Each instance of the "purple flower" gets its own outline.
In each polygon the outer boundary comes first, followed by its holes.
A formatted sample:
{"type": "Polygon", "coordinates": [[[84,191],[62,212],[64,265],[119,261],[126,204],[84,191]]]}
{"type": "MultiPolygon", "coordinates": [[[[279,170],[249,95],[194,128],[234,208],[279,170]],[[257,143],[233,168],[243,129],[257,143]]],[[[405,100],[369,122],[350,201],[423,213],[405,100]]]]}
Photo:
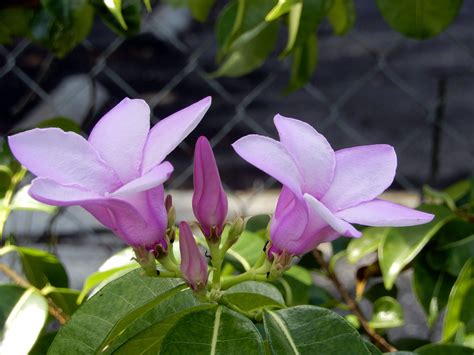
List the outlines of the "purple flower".
{"type": "Polygon", "coordinates": [[[17,134],[9,137],[10,147],[15,157],[37,177],[32,183],[29,193],[35,199],[47,204],[60,206],[81,205],[103,224],[114,231],[128,244],[153,249],[159,244],[166,249],[165,232],[167,221],[163,184],[174,170],[170,162],[162,162],[165,158],[198,124],[211,104],[211,98],[208,97],[162,120],[150,130],[150,109],[143,100],[124,99],[101,119],[92,130],[88,140],[72,132],[65,132],[57,128],[35,129],[17,134]]]}
{"type": "Polygon", "coordinates": [[[206,260],[200,251],[197,245],[189,225],[185,222],[181,222],[179,226],[179,242],[181,258],[181,262],[180,269],[183,277],[193,290],[202,290],[207,284],[208,273],[207,272],[208,268],[206,260]]]}
{"type": "Polygon", "coordinates": [[[195,148],[194,173],[193,177],[194,185],[194,190],[192,203],[194,214],[201,226],[202,230],[206,237],[210,237],[214,233],[219,237],[222,233],[223,226],[228,210],[228,203],[226,194],[223,188],[214,156],[209,142],[205,137],[201,136],[198,140],[195,148]]]}
{"type": "Polygon", "coordinates": [[[368,145],[334,151],[326,139],[307,123],[279,115],[275,115],[274,122],[280,137],[280,141],[258,135],[250,135],[242,138],[233,144],[234,149],[243,158],[279,181],[283,186],[271,224],[272,253],[286,250],[295,255],[301,255],[311,250],[320,243],[333,240],[339,236],[358,237],[362,234],[353,227],[351,223],[373,226],[408,226],[427,223],[435,216],[376,198],[391,185],[395,174],[397,159],[393,147],[386,145],[368,145]]]}

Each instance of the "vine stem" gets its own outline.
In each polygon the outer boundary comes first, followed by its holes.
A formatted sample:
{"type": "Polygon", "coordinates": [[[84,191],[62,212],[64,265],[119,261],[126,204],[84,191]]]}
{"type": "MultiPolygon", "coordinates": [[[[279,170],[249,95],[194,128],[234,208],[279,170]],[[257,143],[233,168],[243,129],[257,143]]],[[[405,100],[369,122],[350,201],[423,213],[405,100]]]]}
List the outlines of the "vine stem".
{"type": "MultiPolygon", "coordinates": [[[[6,265],[0,262],[0,272],[4,273],[5,275],[18,285],[24,288],[36,288],[12,269],[6,265]]],[[[57,305],[55,303],[50,297],[44,296],[47,300],[48,304],[48,311],[53,317],[57,319],[60,324],[63,325],[70,319],[69,315],[65,314],[63,310],[57,305]]],[[[41,290],[37,290],[41,293],[41,290]]]]}
{"type": "Polygon", "coordinates": [[[345,286],[340,281],[335,272],[331,270],[328,264],[320,252],[316,248],[312,252],[314,257],[324,270],[338,291],[342,298],[349,308],[351,312],[355,315],[360,323],[363,330],[376,345],[383,351],[394,352],[398,350],[384,338],[375,331],[370,325],[356,301],[349,293],[345,286]]]}

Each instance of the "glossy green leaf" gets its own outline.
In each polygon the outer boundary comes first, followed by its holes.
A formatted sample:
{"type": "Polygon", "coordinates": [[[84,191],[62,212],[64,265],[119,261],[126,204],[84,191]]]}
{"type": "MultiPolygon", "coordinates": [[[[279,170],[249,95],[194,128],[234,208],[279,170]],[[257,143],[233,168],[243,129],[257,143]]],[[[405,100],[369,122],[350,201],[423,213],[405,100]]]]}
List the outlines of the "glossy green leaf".
{"type": "Polygon", "coordinates": [[[380,11],[386,22],[395,30],[409,37],[420,39],[424,39],[432,37],[438,34],[447,28],[456,17],[460,10],[463,0],[377,0],[377,4],[380,11]]]}
{"type": "Polygon", "coordinates": [[[359,354],[369,354],[368,349],[365,347],[364,342],[355,329],[339,315],[329,310],[313,306],[299,306],[276,311],[265,311],[264,316],[264,320],[265,330],[268,337],[272,353],[276,355],[301,354],[347,354],[348,348],[348,344],[350,344],[350,353],[354,355],[359,354]]]}
{"type": "Polygon", "coordinates": [[[371,321],[369,322],[370,326],[376,329],[383,329],[399,327],[403,325],[404,323],[403,311],[401,306],[396,299],[389,296],[384,296],[374,302],[373,307],[373,313],[371,321]]]}
{"type": "Polygon", "coordinates": [[[13,252],[17,253],[21,261],[23,271],[28,281],[36,288],[41,289],[49,284],[56,287],[68,287],[68,278],[65,270],[63,266],[56,256],[45,251],[32,248],[10,245],[0,249],[0,257],[8,253],[13,252]]]}
{"type": "Polygon", "coordinates": [[[273,282],[273,283],[280,291],[284,296],[285,302],[288,306],[292,306],[306,304],[309,302],[310,292],[313,282],[310,272],[304,268],[297,265],[294,265],[280,278],[273,282]]]}
{"type": "Polygon", "coordinates": [[[454,284],[449,296],[446,313],[443,324],[442,334],[442,338],[444,341],[448,341],[453,338],[460,329],[465,334],[474,333],[474,326],[473,322],[474,316],[474,269],[472,259],[469,259],[466,263],[454,284]]]}
{"type": "Polygon", "coordinates": [[[447,355],[451,354],[460,355],[473,355],[473,349],[466,347],[458,345],[452,344],[429,344],[424,346],[417,349],[415,353],[418,355],[447,355]]]}
{"type": "Polygon", "coordinates": [[[187,310],[186,314],[173,317],[156,324],[135,337],[118,349],[117,354],[155,353],[168,354],[230,354],[234,353],[263,354],[263,341],[257,329],[250,320],[235,312],[225,307],[208,305],[207,309],[187,310]]]}
{"type": "Polygon", "coordinates": [[[42,121],[37,127],[40,128],[45,128],[54,127],[62,129],[64,131],[69,132],[73,132],[79,134],[81,133],[81,129],[79,125],[74,121],[68,118],[64,117],[56,117],[46,120],[42,121]]]}
{"type": "Polygon", "coordinates": [[[106,2],[112,5],[118,1],[116,0],[90,0],[91,3],[95,10],[106,24],[114,31],[119,34],[125,36],[132,36],[137,34],[140,29],[142,6],[141,0],[121,0],[120,11],[115,10],[119,8],[115,5],[113,12],[110,7],[106,6],[106,2]]]}
{"type": "Polygon", "coordinates": [[[10,313],[4,325],[0,342],[0,354],[27,354],[34,345],[46,322],[48,315],[48,304],[46,299],[34,288],[30,288],[24,292],[10,313]]]}
{"type": "Polygon", "coordinates": [[[11,284],[1,284],[0,287],[0,335],[2,331],[6,320],[14,307],[25,291],[25,289],[19,286],[11,284]]]}
{"type": "Polygon", "coordinates": [[[28,191],[31,185],[26,185],[16,192],[12,200],[10,207],[11,210],[23,210],[28,211],[43,212],[51,214],[56,212],[59,207],[47,205],[38,201],[34,199],[29,195],[28,191]]]}
{"type": "Polygon", "coordinates": [[[369,351],[369,354],[374,355],[381,355],[382,353],[378,348],[377,346],[373,344],[366,340],[364,344],[369,351]]]}
{"type": "Polygon", "coordinates": [[[380,243],[388,232],[390,228],[384,228],[370,227],[364,229],[362,237],[358,238],[351,238],[347,248],[347,260],[351,263],[355,264],[356,263],[365,256],[377,250],[380,243]]]}
{"type": "Polygon", "coordinates": [[[272,21],[289,12],[293,5],[294,5],[299,2],[301,2],[301,0],[278,0],[278,2],[270,11],[266,16],[265,19],[267,21],[272,21]]]}
{"type": "Polygon", "coordinates": [[[40,335],[33,347],[29,352],[28,355],[43,355],[47,354],[49,348],[54,339],[57,334],[56,330],[55,332],[48,333],[44,333],[40,335]]]}
{"type": "Polygon", "coordinates": [[[440,312],[443,310],[447,303],[450,291],[456,278],[444,272],[431,269],[424,259],[418,257],[414,265],[414,270],[412,282],[414,293],[427,316],[428,325],[432,326],[436,321],[440,312]]]}
{"type": "Polygon", "coordinates": [[[356,18],[356,13],[354,4],[354,0],[333,0],[330,8],[327,15],[329,21],[336,35],[343,35],[350,31],[354,25],[356,18]]]}
{"type": "Polygon", "coordinates": [[[182,280],[146,277],[141,275],[141,270],[135,270],[108,284],[77,310],[65,326],[61,328],[50,349],[50,354],[77,353],[89,353],[98,351],[101,344],[117,322],[118,322],[128,314],[150,302],[166,293],[173,295],[175,288],[181,284],[182,280]]]}
{"type": "Polygon", "coordinates": [[[278,31],[278,23],[274,22],[264,22],[256,27],[238,37],[229,49],[227,57],[217,71],[211,75],[215,76],[238,77],[249,73],[258,68],[263,64],[267,57],[273,50],[277,39],[278,31]]]}
{"type": "Polygon", "coordinates": [[[315,34],[308,36],[306,43],[299,47],[295,48],[292,54],[292,61],[290,81],[286,90],[287,93],[295,91],[304,86],[310,79],[316,68],[318,55],[317,38],[315,34]]]}
{"type": "Polygon", "coordinates": [[[408,263],[412,261],[416,256],[437,232],[448,222],[454,218],[452,211],[442,206],[425,205],[419,209],[425,212],[432,213],[436,216],[430,223],[411,227],[391,228],[379,245],[378,252],[379,260],[384,280],[385,287],[388,289],[392,287],[398,275],[408,263]]]}
{"type": "Polygon", "coordinates": [[[285,303],[282,295],[276,287],[268,283],[251,281],[247,281],[236,285],[230,288],[223,293],[222,297],[225,304],[229,303],[246,312],[251,312],[265,308],[281,308],[285,306],[285,303]]]}
{"type": "Polygon", "coordinates": [[[206,21],[210,11],[212,8],[215,2],[215,0],[189,0],[188,5],[190,9],[192,14],[197,20],[202,22],[206,21]]]}

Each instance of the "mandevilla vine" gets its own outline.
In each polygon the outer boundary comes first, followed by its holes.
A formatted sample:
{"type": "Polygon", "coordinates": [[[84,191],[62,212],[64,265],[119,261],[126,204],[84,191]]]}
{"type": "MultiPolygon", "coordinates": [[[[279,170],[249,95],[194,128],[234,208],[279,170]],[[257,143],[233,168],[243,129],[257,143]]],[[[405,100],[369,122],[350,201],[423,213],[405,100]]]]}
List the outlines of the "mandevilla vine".
{"type": "MultiPolygon", "coordinates": [[[[265,349],[275,354],[324,352],[339,353],[346,351],[349,342],[353,354],[377,353],[377,349],[363,341],[355,329],[334,312],[313,306],[286,307],[280,292],[268,282],[280,279],[298,257],[339,236],[358,238],[363,234],[350,224],[375,226],[412,226],[430,222],[435,215],[405,207],[376,198],[393,182],[397,162],[393,147],[386,145],[363,146],[334,151],[322,135],[303,121],[276,115],[275,122],[281,141],[256,135],[245,136],[232,145],[239,155],[283,184],[276,210],[266,234],[267,242],[243,273],[226,272],[224,265],[228,252],[244,233],[245,221],[240,216],[231,223],[225,223],[228,211],[228,203],[210,144],[205,137],[198,138],[195,151],[193,209],[197,221],[194,235],[189,223],[181,220],[176,229],[176,212],[170,196],[165,198],[163,184],[173,172],[172,164],[163,160],[200,122],[212,102],[208,97],[162,120],[150,130],[150,109],[144,101],[125,99],[103,117],[92,130],[88,140],[77,134],[54,128],[34,129],[8,137],[13,155],[36,176],[28,192],[37,201],[56,206],[80,205],[132,247],[142,270],[132,272],[107,286],[81,308],[59,333],[51,348],[50,353],[74,352],[161,353],[264,353],[265,349]],[[72,344],[67,335],[93,331],[85,344],[72,344]],[[96,298],[120,296],[124,309],[109,309],[114,303],[106,304],[96,298]],[[101,318],[103,312],[113,312],[113,321],[90,323],[89,317],[101,318]],[[179,243],[179,256],[175,254],[175,242],[179,243]],[[253,325],[264,322],[264,328],[253,325]]],[[[385,350],[394,349],[379,336],[374,335],[377,344],[385,350]]]]}

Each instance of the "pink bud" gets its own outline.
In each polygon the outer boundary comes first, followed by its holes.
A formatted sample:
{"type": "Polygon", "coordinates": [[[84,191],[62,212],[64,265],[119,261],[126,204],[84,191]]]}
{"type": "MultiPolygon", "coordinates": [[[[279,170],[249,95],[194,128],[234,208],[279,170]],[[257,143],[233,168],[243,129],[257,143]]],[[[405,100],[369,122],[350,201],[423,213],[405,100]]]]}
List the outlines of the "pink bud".
{"type": "Polygon", "coordinates": [[[201,290],[206,286],[208,277],[207,268],[208,270],[206,259],[201,253],[197,245],[189,225],[185,222],[181,222],[179,226],[179,242],[181,257],[181,262],[180,269],[185,280],[193,290],[201,290]]]}
{"type": "Polygon", "coordinates": [[[221,235],[223,227],[228,210],[228,203],[226,194],[223,188],[214,156],[209,142],[205,137],[201,136],[197,141],[195,149],[194,172],[194,191],[192,203],[194,215],[201,225],[202,230],[206,237],[210,237],[214,228],[217,236],[221,235]]]}

